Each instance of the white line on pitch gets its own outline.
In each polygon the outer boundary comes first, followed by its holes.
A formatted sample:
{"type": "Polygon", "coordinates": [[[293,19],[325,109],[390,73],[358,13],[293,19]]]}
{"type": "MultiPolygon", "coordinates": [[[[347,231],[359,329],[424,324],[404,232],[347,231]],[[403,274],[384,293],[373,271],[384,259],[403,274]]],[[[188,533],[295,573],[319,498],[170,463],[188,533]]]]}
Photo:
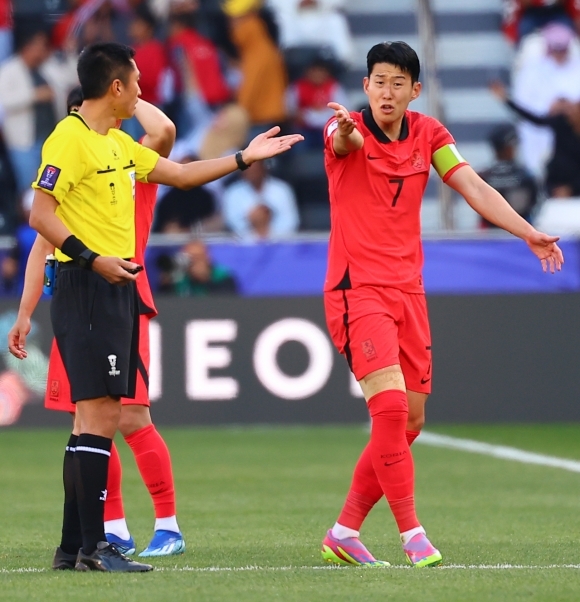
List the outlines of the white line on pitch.
{"type": "MultiPolygon", "coordinates": [[[[231,572],[246,572],[250,571],[259,572],[306,571],[315,571],[359,570],[360,567],[351,567],[324,565],[320,566],[293,566],[271,567],[254,566],[234,567],[156,567],[155,572],[194,572],[198,573],[231,572]]],[[[549,565],[523,565],[498,564],[494,565],[442,565],[434,569],[430,569],[429,573],[441,570],[536,570],[559,569],[569,569],[580,570],[580,565],[575,564],[549,565]]],[[[5,569],[0,569],[0,574],[48,573],[52,570],[45,568],[31,568],[5,569]]],[[[383,569],[386,570],[412,570],[410,566],[396,565],[383,569]]],[[[378,568],[372,570],[383,570],[378,568]]]]}
{"type": "Polygon", "coordinates": [[[486,455],[501,459],[509,460],[524,463],[558,468],[573,472],[580,473],[580,462],[578,461],[525,451],[520,449],[506,446],[489,444],[473,440],[460,438],[428,432],[422,432],[416,442],[436,447],[441,447],[486,455]]]}

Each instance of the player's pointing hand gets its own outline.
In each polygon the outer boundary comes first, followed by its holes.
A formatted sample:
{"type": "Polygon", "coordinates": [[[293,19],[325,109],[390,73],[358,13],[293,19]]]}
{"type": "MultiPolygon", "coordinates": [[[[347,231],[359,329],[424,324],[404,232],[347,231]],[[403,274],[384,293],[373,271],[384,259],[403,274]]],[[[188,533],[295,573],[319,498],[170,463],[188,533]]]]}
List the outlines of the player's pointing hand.
{"type": "Polygon", "coordinates": [[[526,238],[526,242],[534,254],[540,259],[544,272],[550,271],[553,274],[556,270],[560,271],[564,262],[563,253],[556,243],[560,238],[555,236],[551,236],[533,229],[531,234],[526,238]]]}
{"type": "Polygon", "coordinates": [[[356,126],[355,122],[350,115],[349,111],[342,105],[338,103],[334,102],[330,102],[326,105],[335,111],[335,116],[337,120],[338,124],[338,129],[341,134],[347,136],[352,133],[356,126]]]}

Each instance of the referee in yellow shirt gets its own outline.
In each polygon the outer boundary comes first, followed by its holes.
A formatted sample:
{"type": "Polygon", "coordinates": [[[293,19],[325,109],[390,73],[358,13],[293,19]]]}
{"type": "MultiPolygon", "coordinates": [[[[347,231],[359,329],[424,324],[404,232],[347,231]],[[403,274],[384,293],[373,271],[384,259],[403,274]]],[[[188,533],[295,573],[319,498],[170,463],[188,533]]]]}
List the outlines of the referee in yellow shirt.
{"type": "MultiPolygon", "coordinates": [[[[71,385],[72,401],[76,403],[81,426],[74,456],[74,484],[83,543],[77,557],[76,570],[139,572],[151,570],[152,566],[130,560],[105,541],[103,511],[111,443],[120,417],[120,397],[134,397],[137,369],[138,314],[135,282],[140,266],[129,260],[134,256],[134,179],[186,188],[203,184],[285,151],[303,138],[298,135],[275,137],[280,128],[274,128],[252,140],[246,149],[228,157],[183,165],[172,162],[141,146],[115,127],[118,120],[132,117],[140,94],[138,71],[131,48],[115,43],[89,45],[79,57],[78,74],[84,99],[81,109],[60,122],[44,145],[29,224],[58,249],[59,271],[51,307],[53,330],[71,385]]],[[[63,525],[63,545],[66,539],[66,524],[75,518],[65,516],[63,525]]]]}

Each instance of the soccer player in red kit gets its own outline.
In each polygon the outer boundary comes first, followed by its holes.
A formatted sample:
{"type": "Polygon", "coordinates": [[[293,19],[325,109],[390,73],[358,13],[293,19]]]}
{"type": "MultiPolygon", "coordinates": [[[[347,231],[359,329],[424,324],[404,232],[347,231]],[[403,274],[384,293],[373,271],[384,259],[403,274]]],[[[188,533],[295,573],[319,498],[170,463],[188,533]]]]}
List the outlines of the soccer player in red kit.
{"type": "Polygon", "coordinates": [[[373,506],[385,495],[394,516],[408,563],[417,567],[438,565],[443,557],[429,541],[415,511],[413,462],[410,447],[424,423],[424,406],[432,387],[431,342],[422,277],[423,254],[420,233],[420,209],[431,165],[447,184],[463,196],[473,209],[489,221],[523,239],[541,262],[544,270],[559,270],[564,260],[555,238],[537,231],[511,208],[502,196],[483,181],[458,153],[452,136],[438,120],[407,109],[410,102],[420,96],[420,64],[416,52],[404,42],[376,44],[367,55],[368,76],[363,83],[370,105],[361,112],[351,112],[336,103],[328,104],[336,112],[325,128],[325,165],[330,187],[331,221],[328,268],[323,292],[327,325],[334,344],[345,357],[363,391],[372,421],[370,439],[355,468],[352,483],[340,516],[323,541],[322,557],[337,564],[389,565],[383,561],[377,561],[359,540],[360,527],[373,506]]]}
{"type": "MultiPolygon", "coordinates": [[[[152,422],[149,407],[148,381],[149,359],[149,322],[157,313],[146,272],[142,272],[137,280],[140,309],[139,338],[139,375],[134,399],[122,398],[122,408],[119,429],[134,454],[138,468],[153,501],[155,512],[155,533],[149,545],[139,556],[163,556],[182,553],[185,549],[185,543],[177,522],[174,484],[170,454],[166,444],[152,422]]],[[[53,247],[38,234],[28,262],[26,282],[18,318],[9,335],[9,349],[16,357],[25,358],[24,346],[26,336],[30,329],[30,318],[40,297],[45,256],[55,251],[53,247]]],[[[114,444],[111,449],[104,514],[106,538],[124,554],[135,553],[135,543],[128,530],[124,512],[121,490],[122,469],[118,452],[114,444]]],[[[146,132],[142,144],[157,151],[163,156],[167,156],[172,148],[175,136],[174,126],[166,116],[151,104],[140,99],[136,111],[136,116],[146,132]]],[[[135,186],[135,217],[136,255],[133,261],[143,266],[145,251],[152,223],[157,194],[157,185],[136,181],[135,186]]],[[[50,357],[45,400],[45,408],[75,414],[75,406],[71,401],[70,384],[56,343],[53,339],[50,357]]],[[[68,555],[58,548],[52,568],[74,568],[75,554],[68,555]]],[[[82,103],[82,92],[79,86],[68,95],[68,110],[76,110],[82,103]]],[[[76,423],[66,453],[73,453],[78,427],[76,423]]],[[[65,506],[70,493],[65,491],[65,506]]]]}

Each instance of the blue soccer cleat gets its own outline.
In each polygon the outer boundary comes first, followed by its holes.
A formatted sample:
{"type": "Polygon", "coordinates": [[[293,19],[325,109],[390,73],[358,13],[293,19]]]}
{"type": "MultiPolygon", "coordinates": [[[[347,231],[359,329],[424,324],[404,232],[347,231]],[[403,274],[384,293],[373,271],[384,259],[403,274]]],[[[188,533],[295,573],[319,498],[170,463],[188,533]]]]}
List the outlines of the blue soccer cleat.
{"type": "Polygon", "coordinates": [[[186,548],[185,542],[181,533],[177,533],[173,531],[161,530],[156,530],[150,543],[146,549],[138,555],[141,557],[154,557],[176,555],[184,553],[186,548]]]}
{"type": "Polygon", "coordinates": [[[106,539],[108,543],[113,544],[121,554],[130,555],[135,554],[136,550],[134,539],[130,536],[128,540],[124,540],[114,534],[110,533],[106,533],[106,539]]]}

